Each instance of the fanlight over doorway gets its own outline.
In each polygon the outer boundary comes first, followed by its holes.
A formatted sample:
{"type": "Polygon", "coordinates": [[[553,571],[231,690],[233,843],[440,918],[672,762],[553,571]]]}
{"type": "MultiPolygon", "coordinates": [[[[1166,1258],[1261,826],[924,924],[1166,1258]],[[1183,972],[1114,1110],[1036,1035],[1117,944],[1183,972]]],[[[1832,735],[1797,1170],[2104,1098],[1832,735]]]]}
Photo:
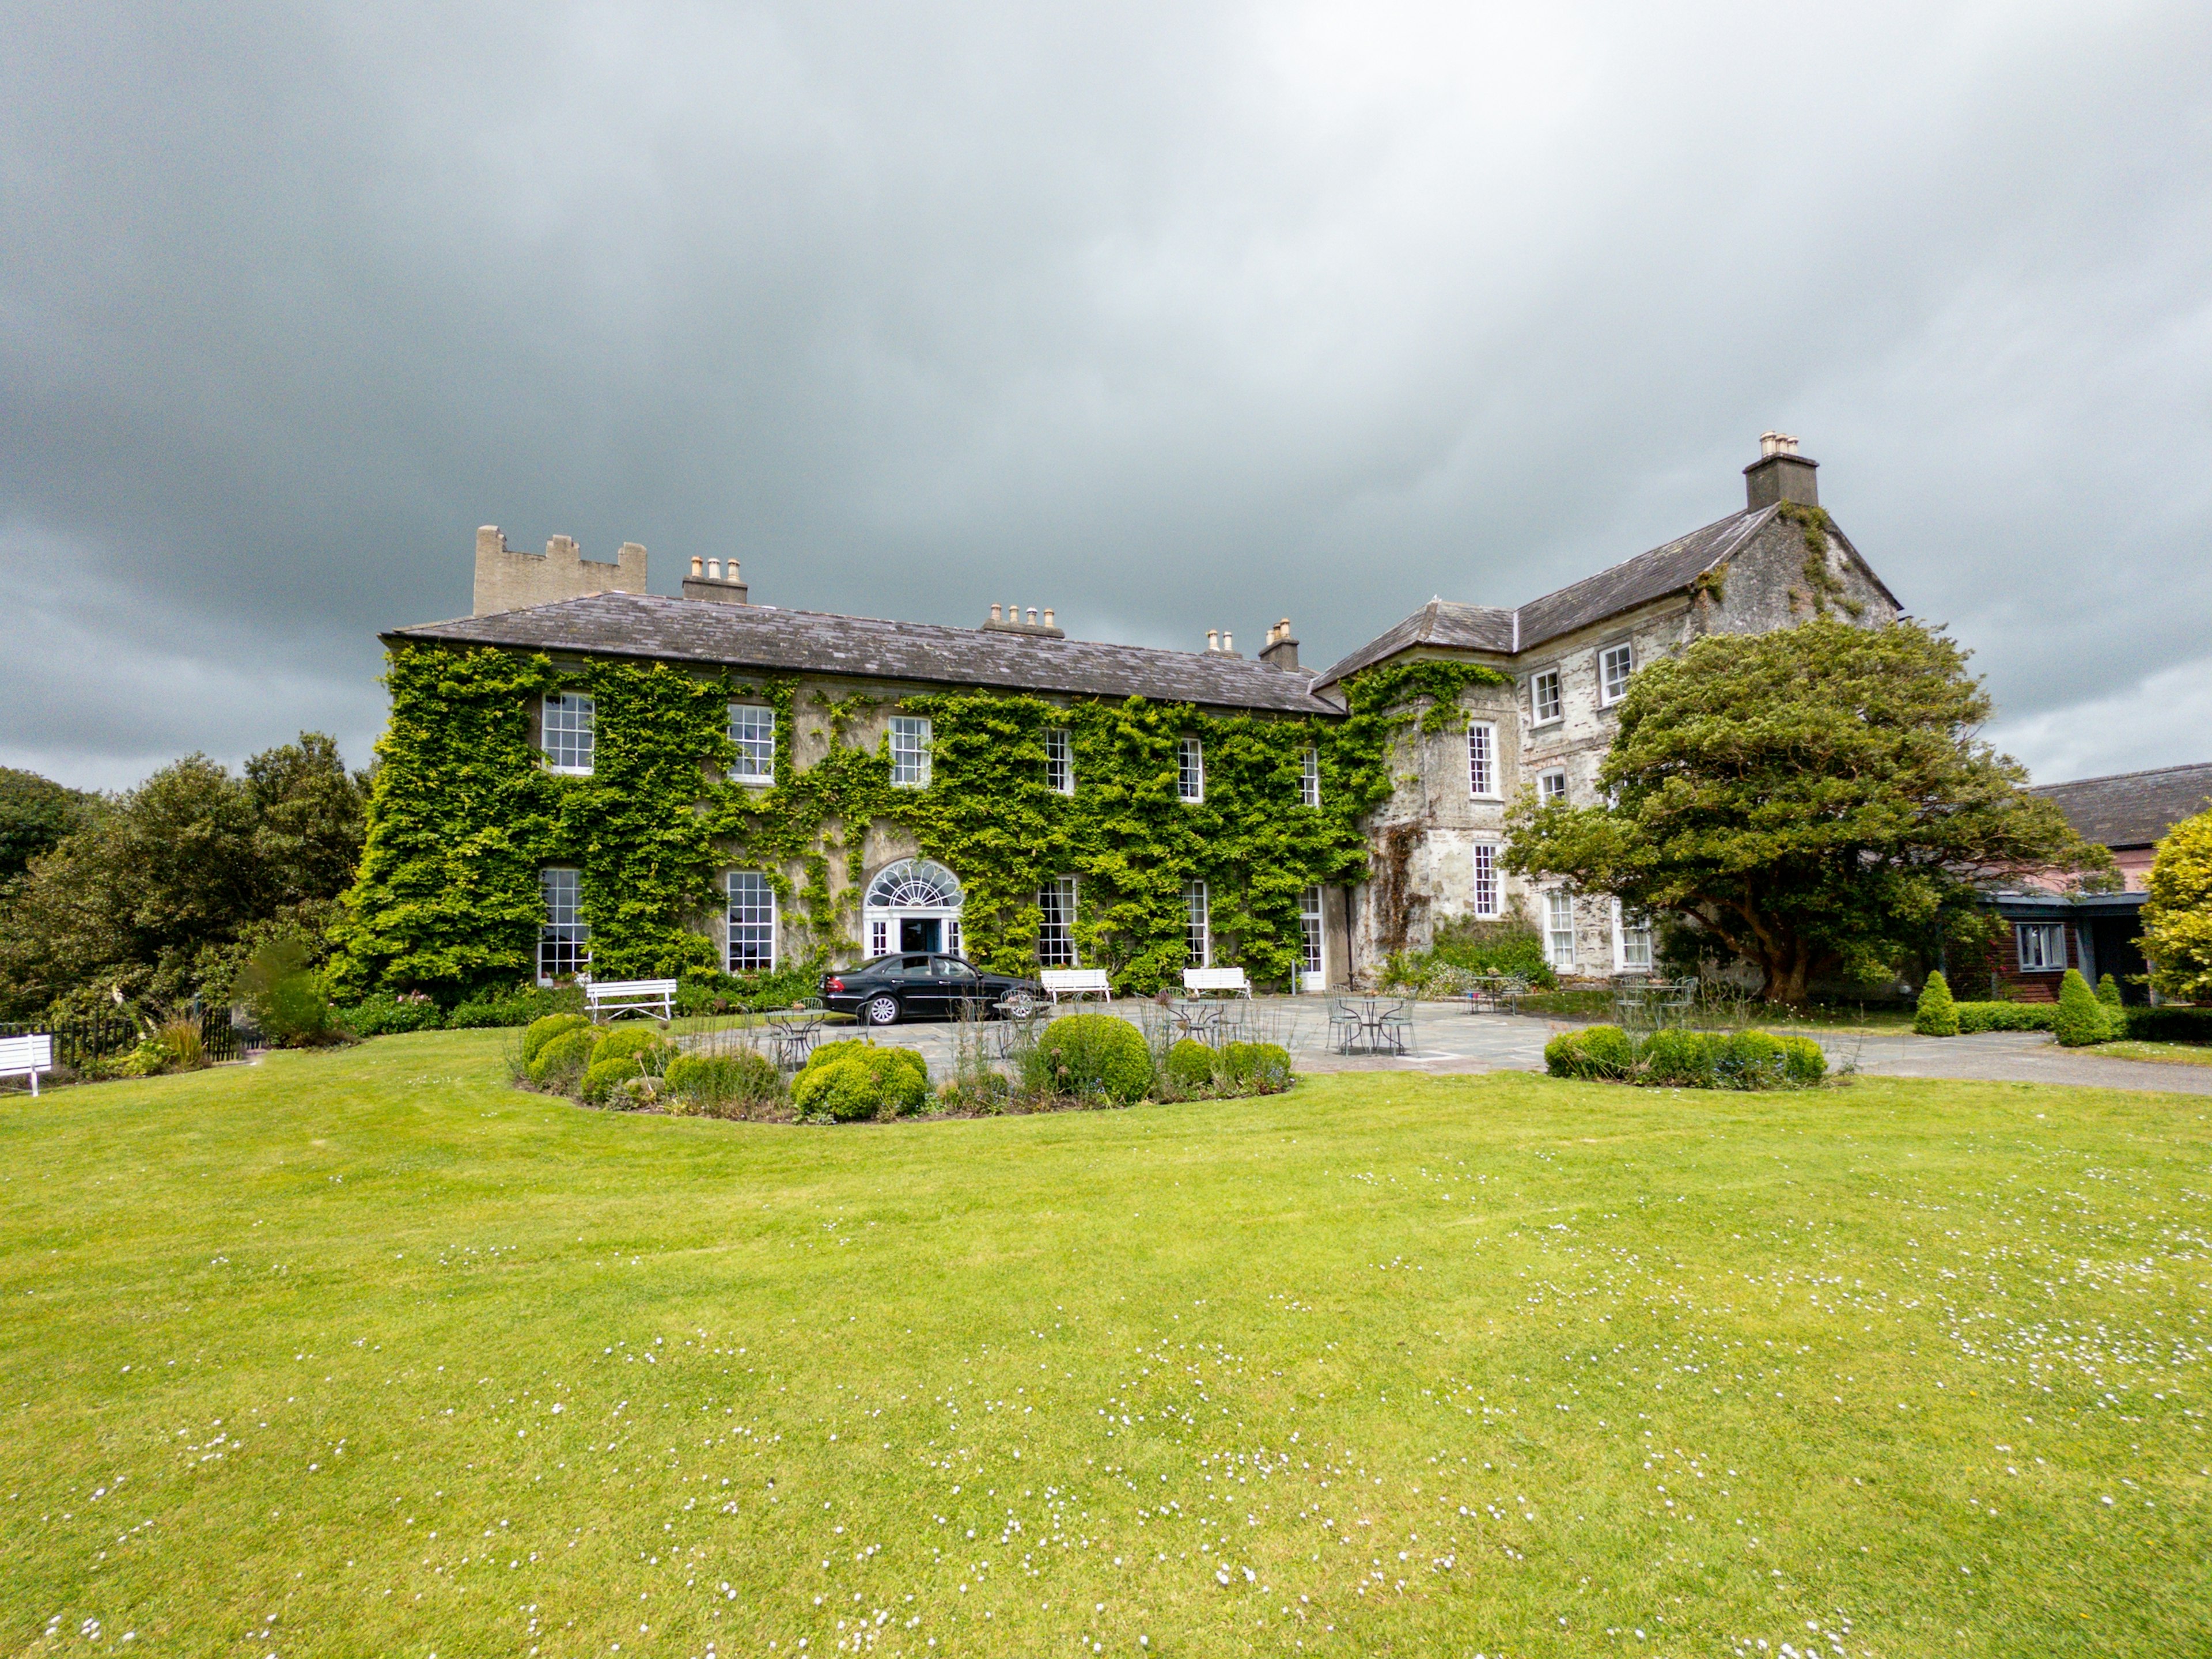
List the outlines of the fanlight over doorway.
{"type": "Polygon", "coordinates": [[[956,914],[963,908],[963,894],[957,878],[946,867],[927,860],[909,859],[895,861],[880,872],[868,886],[865,908],[906,912],[929,911],[956,914]]]}

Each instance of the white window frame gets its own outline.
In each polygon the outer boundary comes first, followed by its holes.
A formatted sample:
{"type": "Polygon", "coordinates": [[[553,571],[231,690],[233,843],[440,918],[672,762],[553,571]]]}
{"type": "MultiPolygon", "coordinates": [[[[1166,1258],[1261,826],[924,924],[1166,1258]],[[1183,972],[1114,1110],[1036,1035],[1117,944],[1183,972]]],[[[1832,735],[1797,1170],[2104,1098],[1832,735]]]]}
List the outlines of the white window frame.
{"type": "Polygon", "coordinates": [[[561,692],[544,695],[541,708],[540,747],[548,771],[561,775],[587,776],[593,773],[595,753],[595,701],[588,693],[561,692]]]}
{"type": "Polygon", "coordinates": [[[1075,934],[1078,896],[1077,878],[1068,875],[1048,878],[1037,892],[1040,918],[1037,939],[1037,959],[1041,967],[1073,968],[1079,965],[1075,934]]]}
{"type": "Polygon", "coordinates": [[[1546,890],[1544,947],[1547,960],[1555,971],[1572,972],[1576,966],[1576,933],[1573,892],[1568,888],[1553,888],[1546,890]]]}
{"type": "Polygon", "coordinates": [[[727,735],[736,752],[729,775],[732,781],[754,786],[772,787],[775,781],[776,735],[775,713],[769,706],[732,701],[727,707],[727,735]]]}
{"type": "Polygon", "coordinates": [[[1568,773],[1563,769],[1550,769],[1539,775],[1540,805],[1565,804],[1568,792],[1568,773]]]}
{"type": "Polygon", "coordinates": [[[1649,915],[1640,912],[1631,913],[1616,898],[1612,903],[1612,924],[1614,970],[1618,974],[1653,972],[1655,933],[1649,915]],[[1640,941],[1640,961],[1632,959],[1632,945],[1640,941]]]}
{"type": "Polygon", "coordinates": [[[1054,727],[1045,731],[1046,775],[1048,787],[1067,797],[1075,793],[1075,775],[1073,764],[1072,732],[1067,728],[1054,727]]]}
{"type": "Polygon", "coordinates": [[[537,956],[538,983],[549,987],[562,978],[587,975],[590,963],[589,928],[580,915],[580,872],[568,866],[547,866],[540,871],[541,896],[544,912],[540,926],[537,956]]]}
{"type": "Polygon", "coordinates": [[[1326,986],[1326,952],[1322,889],[1318,884],[1304,888],[1301,896],[1301,989],[1310,992],[1322,991],[1326,986]]]}
{"type": "Polygon", "coordinates": [[[1564,719],[1563,683],[1560,672],[1557,667],[1535,672],[1530,678],[1530,704],[1532,725],[1545,726],[1558,723],[1564,719]]]}
{"type": "Polygon", "coordinates": [[[2015,922],[2016,951],[2020,971],[2042,973],[2063,972],[2067,965],[2067,945],[2064,924],[2051,922],[2015,922]],[[2036,949],[2032,952],[2030,943],[2032,935],[2037,941],[2036,949]],[[2056,944],[2055,961],[2048,946],[2056,944]]]}
{"type": "Polygon", "coordinates": [[[1602,647],[1598,653],[1599,707],[1612,707],[1624,698],[1636,668],[1633,641],[1621,641],[1602,647]],[[1620,668],[1616,678],[1615,670],[1617,664],[1620,668]]]}
{"type": "Polygon", "coordinates": [[[1303,753],[1300,787],[1302,805],[1310,808],[1317,808],[1321,804],[1321,777],[1317,747],[1308,747],[1303,753]]]}
{"type": "Polygon", "coordinates": [[[1211,967],[1210,904],[1207,883],[1202,879],[1191,879],[1183,884],[1186,924],[1187,967],[1211,967]]]}
{"type": "Polygon", "coordinates": [[[1471,799],[1499,799],[1498,746],[1496,724],[1486,721],[1470,721],[1468,729],[1468,771],[1471,799]]]}
{"type": "Polygon", "coordinates": [[[1202,741],[1196,737],[1187,736],[1177,738],[1177,787],[1179,799],[1187,803],[1200,803],[1205,799],[1205,772],[1202,741]]]}
{"type": "Polygon", "coordinates": [[[763,872],[732,870],[726,874],[727,931],[725,945],[726,970],[732,975],[776,970],[780,939],[779,916],[775,891],[763,872]],[[739,962],[738,947],[741,933],[749,945],[760,944],[762,928],[765,929],[765,960],[739,962]]]}
{"type": "Polygon", "coordinates": [[[870,937],[867,957],[872,960],[890,954],[889,931],[890,922],[887,918],[878,917],[869,920],[870,937]]]}
{"type": "Polygon", "coordinates": [[[1493,920],[1502,915],[1502,892],[1498,864],[1498,845],[1493,842],[1478,841],[1473,844],[1471,857],[1473,877],[1471,893],[1473,913],[1479,919],[1493,920]]]}
{"type": "Polygon", "coordinates": [[[890,784],[897,787],[925,788],[930,784],[932,768],[932,721],[927,717],[893,715],[890,721],[890,784]]]}

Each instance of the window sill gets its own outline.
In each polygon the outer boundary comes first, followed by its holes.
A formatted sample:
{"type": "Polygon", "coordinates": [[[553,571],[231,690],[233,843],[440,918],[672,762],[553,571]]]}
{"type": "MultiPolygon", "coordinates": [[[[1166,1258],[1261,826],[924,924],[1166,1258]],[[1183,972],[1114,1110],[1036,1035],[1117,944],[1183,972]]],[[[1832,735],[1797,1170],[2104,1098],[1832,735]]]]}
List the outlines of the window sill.
{"type": "Polygon", "coordinates": [[[725,781],[757,788],[769,788],[775,787],[775,780],[773,775],[730,775],[726,776],[725,781]]]}
{"type": "Polygon", "coordinates": [[[1564,714],[1531,720],[1530,725],[1532,730],[1543,730],[1564,725],[1564,714]]]}
{"type": "Polygon", "coordinates": [[[593,767],[568,767],[554,765],[548,763],[544,769],[550,775],[559,776],[586,777],[593,775],[593,767]]]}

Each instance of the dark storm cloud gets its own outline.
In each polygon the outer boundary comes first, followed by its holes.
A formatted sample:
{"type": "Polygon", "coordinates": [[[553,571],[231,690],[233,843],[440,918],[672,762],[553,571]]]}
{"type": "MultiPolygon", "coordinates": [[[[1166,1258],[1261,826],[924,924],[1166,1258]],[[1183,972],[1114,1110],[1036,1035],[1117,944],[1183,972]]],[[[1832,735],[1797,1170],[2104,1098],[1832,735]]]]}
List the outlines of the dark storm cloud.
{"type": "Polygon", "coordinates": [[[238,8],[192,15],[79,3],[0,10],[0,760],[113,785],[188,747],[234,757],[311,725],[334,729],[359,763],[380,719],[376,629],[465,611],[473,527],[649,544],[662,592],[692,553],[740,556],[760,599],[963,623],[998,599],[1054,605],[1079,633],[1197,647],[1209,626],[1258,636],[1287,611],[1312,661],[1344,653],[1436,593],[1510,605],[1732,510],[1761,428],[1794,430],[1823,464],[1823,498],[1916,614],[1951,623],[1994,684],[2005,739],[2047,777],[2212,754],[2212,564],[2207,562],[2212,136],[2201,87],[2212,27],[2201,7],[1506,8],[599,6],[238,8]]]}

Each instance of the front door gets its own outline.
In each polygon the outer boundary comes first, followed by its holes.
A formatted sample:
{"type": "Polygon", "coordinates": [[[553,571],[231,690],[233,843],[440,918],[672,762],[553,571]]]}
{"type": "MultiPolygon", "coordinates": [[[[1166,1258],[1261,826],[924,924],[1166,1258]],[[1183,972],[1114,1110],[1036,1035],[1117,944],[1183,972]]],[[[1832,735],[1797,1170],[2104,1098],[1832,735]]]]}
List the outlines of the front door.
{"type": "Polygon", "coordinates": [[[943,921],[939,918],[900,918],[898,948],[902,952],[940,952],[943,948],[943,921]]]}

